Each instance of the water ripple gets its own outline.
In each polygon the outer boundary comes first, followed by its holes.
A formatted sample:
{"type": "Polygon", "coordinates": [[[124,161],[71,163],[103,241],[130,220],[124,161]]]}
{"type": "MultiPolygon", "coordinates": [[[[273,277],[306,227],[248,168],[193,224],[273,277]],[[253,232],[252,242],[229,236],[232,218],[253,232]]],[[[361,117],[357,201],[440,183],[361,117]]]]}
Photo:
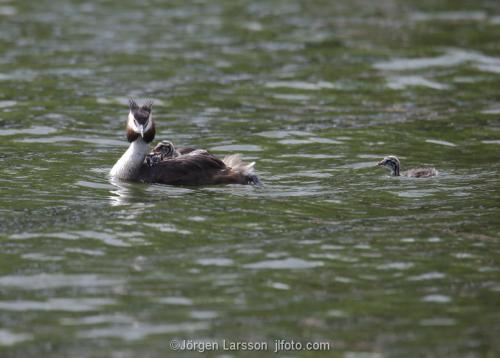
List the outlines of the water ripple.
{"type": "Polygon", "coordinates": [[[155,301],[162,304],[175,305],[184,305],[188,306],[193,304],[193,302],[191,299],[184,297],[176,297],[172,296],[170,297],[165,297],[159,298],[155,301]]]}
{"type": "Polygon", "coordinates": [[[53,133],[57,131],[57,129],[51,127],[43,126],[33,126],[28,128],[14,129],[0,129],[0,136],[22,135],[30,134],[37,135],[41,135],[53,133]]]}
{"type": "Polygon", "coordinates": [[[4,329],[0,329],[0,346],[9,346],[32,339],[34,337],[30,334],[22,333],[14,333],[8,330],[4,329]]]}
{"type": "Polygon", "coordinates": [[[66,325],[72,325],[76,326],[83,325],[93,325],[107,323],[121,324],[126,323],[132,323],[135,321],[134,318],[126,315],[118,314],[105,314],[101,315],[89,316],[84,317],[72,318],[63,318],[60,320],[61,324],[66,325]]]}
{"type": "Polygon", "coordinates": [[[389,263],[378,266],[378,269],[385,270],[406,270],[413,267],[414,265],[413,263],[409,262],[393,262],[389,263]]]}
{"type": "Polygon", "coordinates": [[[423,69],[434,67],[449,67],[458,66],[467,63],[471,63],[475,65],[500,65],[500,58],[484,55],[478,52],[459,49],[449,49],[442,55],[434,57],[414,58],[407,58],[395,59],[388,61],[374,64],[374,68],[381,70],[396,71],[414,70],[423,69]]]}
{"type": "Polygon", "coordinates": [[[315,83],[304,82],[300,81],[272,81],[266,83],[265,86],[269,88],[286,88],[304,90],[315,90],[332,89],[336,88],[335,84],[328,82],[324,81],[320,81],[315,83]]]}
{"type": "Polygon", "coordinates": [[[422,298],[423,303],[424,302],[443,303],[448,303],[452,300],[451,299],[449,296],[437,294],[430,294],[432,295],[427,295],[422,298]]]}
{"type": "Polygon", "coordinates": [[[429,80],[419,76],[393,76],[388,78],[388,82],[387,86],[392,89],[404,89],[408,87],[415,86],[425,87],[433,89],[440,90],[448,89],[448,86],[435,81],[429,80]]]}
{"type": "Polygon", "coordinates": [[[425,140],[427,143],[431,143],[446,146],[452,147],[456,147],[457,145],[448,141],[432,139],[427,139],[425,140]]]}
{"type": "Polygon", "coordinates": [[[442,11],[440,12],[424,13],[418,12],[410,15],[410,19],[416,21],[479,21],[484,21],[487,17],[486,13],[482,11],[442,11]]]}
{"type": "MultiPolygon", "coordinates": [[[[120,237],[131,238],[127,233],[99,231],[85,230],[81,231],[74,231],[47,233],[23,233],[10,235],[10,238],[14,240],[23,240],[39,238],[57,238],[67,240],[92,239],[101,241],[107,245],[121,247],[128,247],[132,245],[128,242],[123,240],[120,237]]],[[[140,240],[141,239],[135,236],[134,241],[140,240]]]]}
{"type": "Polygon", "coordinates": [[[266,260],[250,264],[245,265],[242,267],[253,269],[307,269],[312,268],[319,267],[324,265],[324,263],[320,261],[308,261],[300,259],[294,258],[287,258],[282,260],[266,260]]]}
{"type": "Polygon", "coordinates": [[[232,259],[226,258],[202,258],[195,261],[199,264],[205,266],[231,266],[235,263],[232,259]]]}
{"type": "Polygon", "coordinates": [[[0,310],[13,311],[59,311],[78,312],[93,311],[105,306],[111,305],[116,303],[115,300],[107,298],[52,298],[46,301],[29,301],[25,300],[7,301],[0,301],[0,310]]]}
{"type": "Polygon", "coordinates": [[[173,324],[149,324],[145,323],[135,322],[133,325],[121,326],[114,326],[106,328],[98,328],[79,332],[77,337],[95,339],[99,339],[106,337],[118,338],[127,341],[132,341],[141,340],[150,335],[181,333],[193,333],[200,330],[206,330],[211,326],[204,322],[188,322],[173,324]]]}
{"type": "Polygon", "coordinates": [[[445,275],[443,273],[437,272],[429,272],[416,276],[412,276],[407,279],[410,281],[417,281],[428,280],[441,279],[445,278],[445,275]]]}
{"type": "Polygon", "coordinates": [[[75,275],[53,274],[47,274],[43,273],[29,276],[17,275],[0,277],[0,287],[12,287],[30,290],[34,290],[65,287],[88,287],[111,286],[122,285],[125,281],[122,279],[110,278],[97,275],[75,275]]]}

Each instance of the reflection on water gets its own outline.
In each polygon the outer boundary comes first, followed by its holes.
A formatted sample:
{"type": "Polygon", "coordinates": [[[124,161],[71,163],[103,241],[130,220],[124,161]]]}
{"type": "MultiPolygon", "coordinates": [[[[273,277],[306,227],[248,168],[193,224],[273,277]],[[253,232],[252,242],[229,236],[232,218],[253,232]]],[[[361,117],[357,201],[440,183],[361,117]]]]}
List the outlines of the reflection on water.
{"type": "Polygon", "coordinates": [[[498,261],[499,225],[498,85],[500,62],[500,12],[493,3],[371,2],[225,1],[117,2],[42,1],[34,2],[0,1],[0,164],[0,356],[169,356],[165,343],[172,339],[203,339],[332,341],[338,355],[455,356],[497,356],[500,348],[495,332],[500,290],[498,261]],[[206,148],[221,156],[241,151],[245,161],[255,161],[263,188],[237,185],[189,188],[122,182],[107,178],[108,170],[127,147],[124,129],[129,95],[140,101],[153,98],[158,140],[169,139],[177,145],[206,148]],[[399,155],[405,168],[435,166],[441,174],[431,179],[395,178],[375,165],[386,154],[399,155]]]}
{"type": "Polygon", "coordinates": [[[110,194],[109,198],[111,205],[115,206],[124,205],[130,203],[132,196],[132,192],[131,185],[123,182],[115,178],[110,177],[109,180],[110,184],[115,188],[109,191],[110,194]]]}

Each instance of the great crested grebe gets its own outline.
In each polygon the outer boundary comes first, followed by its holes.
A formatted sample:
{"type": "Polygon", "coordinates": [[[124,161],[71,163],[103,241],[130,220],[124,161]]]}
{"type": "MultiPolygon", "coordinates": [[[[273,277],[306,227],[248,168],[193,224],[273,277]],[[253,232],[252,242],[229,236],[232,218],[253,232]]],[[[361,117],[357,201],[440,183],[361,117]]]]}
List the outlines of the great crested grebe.
{"type": "Polygon", "coordinates": [[[255,162],[246,165],[238,154],[227,156],[222,160],[204,150],[189,148],[175,148],[171,142],[167,141],[160,142],[150,154],[149,143],[155,138],[155,125],[152,114],[152,102],[148,102],[140,107],[134,100],[130,99],[129,104],[130,111],[128,117],[126,128],[127,138],[130,144],[127,150],[114,165],[110,172],[110,176],[118,179],[151,183],[158,183],[174,185],[200,185],[223,184],[250,184],[261,185],[260,179],[253,173],[255,162]]]}
{"type": "Polygon", "coordinates": [[[411,169],[400,173],[400,163],[399,159],[395,156],[390,155],[386,157],[377,164],[379,166],[384,166],[391,170],[391,174],[394,176],[400,176],[420,178],[430,177],[438,175],[438,171],[434,168],[419,168],[411,169]]]}

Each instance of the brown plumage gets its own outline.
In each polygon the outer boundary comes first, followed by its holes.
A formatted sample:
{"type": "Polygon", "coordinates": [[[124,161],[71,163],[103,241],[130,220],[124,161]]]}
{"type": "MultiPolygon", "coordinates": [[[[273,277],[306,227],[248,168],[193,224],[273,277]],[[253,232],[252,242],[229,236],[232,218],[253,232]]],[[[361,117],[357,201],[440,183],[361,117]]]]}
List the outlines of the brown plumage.
{"type": "Polygon", "coordinates": [[[438,175],[438,171],[434,168],[415,168],[405,171],[404,170],[401,174],[402,176],[420,178],[430,177],[438,175]]]}
{"type": "Polygon", "coordinates": [[[180,148],[179,151],[186,153],[178,157],[166,158],[159,162],[152,165],[143,164],[140,169],[140,175],[137,180],[150,183],[160,183],[174,185],[201,185],[224,184],[259,184],[258,178],[254,175],[236,170],[226,165],[223,161],[204,150],[194,150],[191,148],[180,148]]]}

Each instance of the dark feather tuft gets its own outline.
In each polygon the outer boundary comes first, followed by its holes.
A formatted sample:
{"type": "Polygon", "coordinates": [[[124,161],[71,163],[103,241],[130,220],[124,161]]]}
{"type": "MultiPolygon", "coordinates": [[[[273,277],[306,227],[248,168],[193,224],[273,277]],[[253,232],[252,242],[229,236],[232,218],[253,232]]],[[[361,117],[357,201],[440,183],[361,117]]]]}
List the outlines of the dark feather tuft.
{"type": "Polygon", "coordinates": [[[137,109],[139,108],[139,107],[133,98],[129,98],[129,107],[132,112],[137,109]]]}
{"type": "Polygon", "coordinates": [[[150,112],[151,112],[153,103],[153,100],[148,100],[143,104],[142,108],[147,111],[150,112]]]}

